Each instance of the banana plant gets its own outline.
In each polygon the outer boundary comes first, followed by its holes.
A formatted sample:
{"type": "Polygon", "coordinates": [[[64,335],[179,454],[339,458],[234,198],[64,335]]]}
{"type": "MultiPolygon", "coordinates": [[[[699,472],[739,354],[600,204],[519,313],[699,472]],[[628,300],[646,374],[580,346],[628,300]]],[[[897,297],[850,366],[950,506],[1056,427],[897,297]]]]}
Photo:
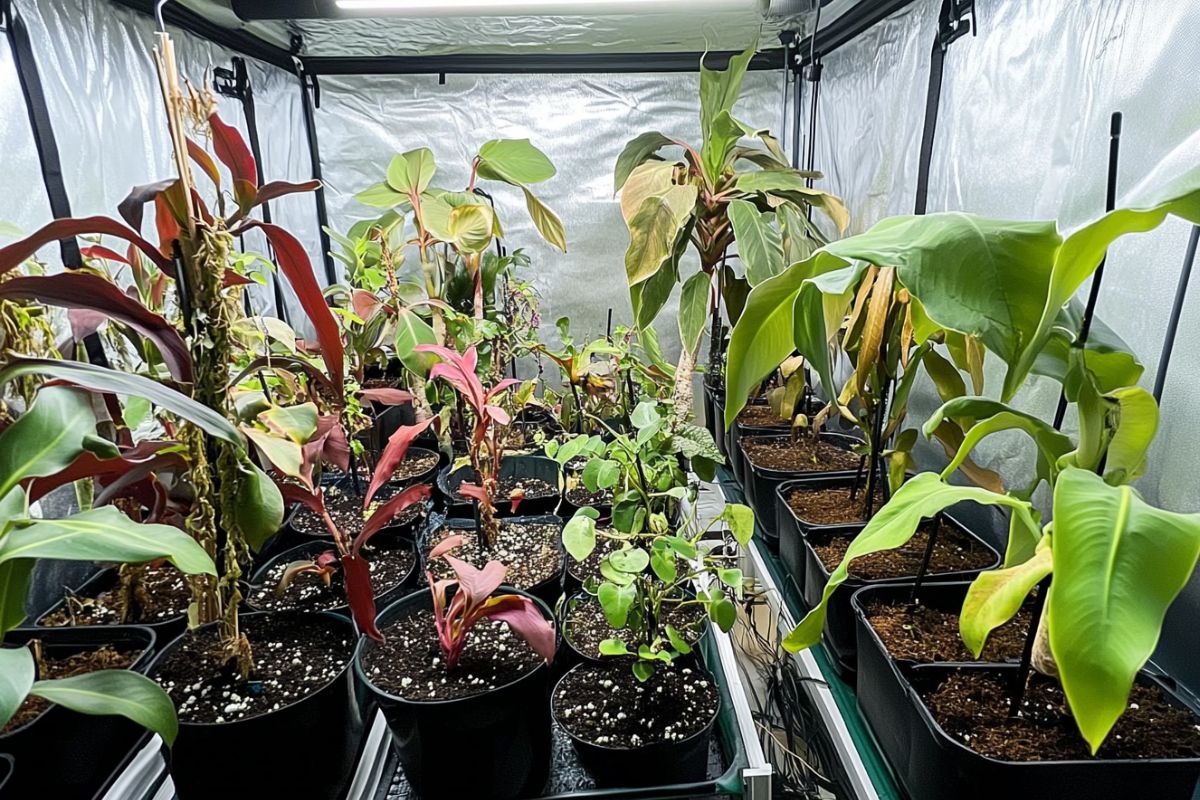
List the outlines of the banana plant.
{"type": "MultiPolygon", "coordinates": [[[[42,386],[28,410],[0,434],[0,587],[0,638],[25,620],[24,603],[38,558],[133,563],[165,559],[187,575],[217,575],[212,558],[185,532],[171,525],[138,523],[109,504],[59,519],[42,519],[31,514],[30,499],[38,483],[60,485],[62,473],[81,478],[91,477],[79,468],[81,460],[91,460],[102,473],[105,461],[113,457],[114,445],[97,436],[96,419],[87,392],[68,386],[42,386]]],[[[8,722],[28,696],[36,696],[82,713],[122,715],[161,735],[168,745],[173,742],[178,726],[173,703],[158,685],[142,675],[125,670],[103,670],[65,679],[38,679],[34,652],[21,647],[0,649],[0,727],[8,722]]],[[[3,373],[7,379],[18,373],[10,368],[3,373]]]]}
{"type": "Polygon", "coordinates": [[[675,376],[673,400],[677,422],[684,420],[691,407],[691,381],[701,334],[721,292],[729,309],[737,309],[748,285],[756,286],[785,270],[786,266],[806,258],[826,240],[807,217],[814,206],[830,217],[840,234],[848,226],[848,214],[840,199],[811,187],[809,180],[817,175],[792,169],[775,138],[767,130],[755,128],[736,119],[732,114],[757,43],[731,58],[727,69],[719,72],[700,65],[700,116],[701,142],[698,147],[656,131],[640,134],[626,145],[615,164],[614,185],[630,235],[625,264],[636,325],[641,330],[651,325],[682,279],[678,322],[683,349],[675,376]],[[679,270],[680,261],[690,243],[700,257],[700,270],[683,280],[679,270]],[[743,270],[740,276],[727,264],[734,241],[743,270]]]}

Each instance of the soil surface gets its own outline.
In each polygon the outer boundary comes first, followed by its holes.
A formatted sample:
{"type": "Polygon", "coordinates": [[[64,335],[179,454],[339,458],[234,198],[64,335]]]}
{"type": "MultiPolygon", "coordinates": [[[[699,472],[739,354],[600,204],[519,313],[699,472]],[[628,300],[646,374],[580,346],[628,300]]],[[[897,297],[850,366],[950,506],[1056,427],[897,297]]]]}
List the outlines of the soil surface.
{"type": "Polygon", "coordinates": [[[582,485],[566,491],[564,496],[567,502],[579,508],[586,506],[597,507],[611,506],[613,502],[613,493],[609,490],[600,490],[596,492],[590,492],[582,485]]]}
{"type": "MultiPolygon", "coordinates": [[[[339,568],[332,576],[328,588],[320,576],[312,573],[300,573],[288,584],[282,597],[276,590],[289,562],[280,562],[269,569],[259,584],[248,591],[245,600],[248,605],[257,610],[279,611],[296,609],[314,612],[342,608],[347,605],[342,573],[339,568]]],[[[369,565],[372,586],[376,598],[402,584],[409,575],[416,561],[415,553],[409,548],[384,549],[367,546],[362,552],[369,565]]]]}
{"type": "MultiPolygon", "coordinates": [[[[824,488],[793,489],[787,496],[788,505],[798,518],[806,522],[817,524],[845,524],[858,523],[867,521],[864,502],[866,493],[865,484],[861,486],[854,499],[850,498],[850,484],[824,488]]],[[[874,507],[877,511],[886,500],[882,487],[876,486],[874,507]]]]}
{"type": "MultiPolygon", "coordinates": [[[[449,535],[456,533],[462,534],[464,543],[450,554],[481,569],[490,560],[498,560],[508,568],[503,584],[526,590],[557,575],[562,567],[564,555],[559,546],[561,527],[552,523],[515,523],[501,520],[498,540],[494,548],[483,548],[474,529],[454,529],[444,528],[434,534],[423,553],[428,553],[431,548],[449,535]]],[[[453,572],[445,560],[440,558],[427,566],[437,579],[454,578],[453,572]]]]}
{"type": "MultiPolygon", "coordinates": [[[[497,504],[509,502],[513,493],[520,490],[524,491],[523,501],[553,497],[558,495],[558,488],[546,481],[537,478],[511,476],[499,479],[495,500],[497,504]]],[[[472,501],[455,489],[452,494],[455,503],[467,503],[472,501]]]]}
{"type": "MultiPolygon", "coordinates": [[[[603,640],[613,638],[623,639],[629,646],[632,638],[628,628],[614,630],[609,624],[597,599],[584,595],[570,605],[563,624],[564,635],[578,652],[600,659],[599,645],[603,640]]],[[[706,613],[702,605],[673,606],[662,620],[663,628],[659,634],[666,636],[665,625],[670,625],[680,632],[690,645],[699,641],[705,629],[706,613]]]]}
{"type": "MultiPolygon", "coordinates": [[[[48,653],[44,654],[37,675],[38,680],[67,678],[107,669],[126,669],[136,661],[142,651],[138,649],[123,650],[106,645],[97,649],[85,651],[61,658],[56,658],[48,653]]],[[[27,696],[7,724],[0,728],[0,734],[5,734],[27,724],[49,708],[53,703],[40,697],[27,696]]]]}
{"type": "MultiPolygon", "coordinates": [[[[915,576],[919,570],[927,546],[931,522],[925,522],[909,542],[902,547],[862,556],[851,562],[850,575],[866,580],[915,576]]],[[[995,555],[981,544],[952,527],[943,526],[931,556],[928,573],[932,574],[984,569],[995,564],[995,555]]],[[[832,572],[843,559],[853,538],[849,535],[822,536],[818,534],[810,534],[810,542],[828,572],[832,572]]]]}
{"type": "Polygon", "coordinates": [[[255,717],[297,702],[327,685],[341,673],[351,659],[357,640],[350,627],[319,616],[287,615],[242,618],[241,629],[253,648],[254,669],[248,681],[242,679],[233,663],[225,664],[220,650],[219,631],[215,628],[191,633],[158,667],[154,676],[175,702],[181,721],[201,723],[227,722],[255,717]]]}
{"type": "Polygon", "coordinates": [[[746,406],[737,416],[737,423],[751,427],[775,427],[787,430],[791,427],[790,420],[781,419],[769,405],[756,404],[746,406]]]}
{"type": "Polygon", "coordinates": [[[473,696],[509,684],[537,667],[543,661],[523,639],[513,633],[505,622],[483,619],[468,631],[466,644],[458,664],[451,670],[447,670],[437,635],[432,612],[426,609],[382,627],[385,643],[372,645],[362,658],[364,673],[373,684],[387,692],[412,700],[445,700],[473,696]]]}
{"type": "Polygon", "coordinates": [[[405,458],[396,468],[391,477],[395,481],[406,481],[423,475],[430,472],[438,465],[440,458],[437,453],[427,451],[421,452],[414,449],[406,454],[405,458]]]}
{"type": "Polygon", "coordinates": [[[853,470],[857,468],[860,460],[856,454],[809,435],[802,435],[794,439],[767,439],[760,437],[745,437],[740,440],[742,448],[751,464],[757,467],[786,472],[853,470]]]}
{"type": "Polygon", "coordinates": [[[700,732],[711,722],[719,707],[719,695],[709,676],[699,669],[676,664],[659,667],[648,681],[641,683],[636,680],[626,662],[586,664],[571,671],[557,686],[552,698],[555,717],[573,735],[598,745],[622,749],[634,748],[665,741],[682,741],[700,732]]]}
{"type": "Polygon", "coordinates": [[[1127,708],[1096,755],[1092,756],[1069,711],[1059,682],[1035,673],[1030,680],[1019,717],[1009,717],[1011,687],[1003,676],[992,673],[962,672],[948,676],[939,687],[919,693],[944,731],[976,752],[996,758],[1013,761],[1092,760],[1140,758],[1200,758],[1200,719],[1188,711],[1174,707],[1157,687],[1134,685],[1127,708]]]}
{"type": "Polygon", "coordinates": [[[37,625],[46,627],[82,626],[120,624],[153,624],[167,621],[186,614],[191,595],[184,575],[170,564],[149,567],[143,572],[141,581],[146,591],[144,598],[145,605],[135,609],[129,620],[122,620],[117,586],[99,593],[93,598],[68,592],[63,606],[40,621],[37,625]]]}
{"type": "Polygon", "coordinates": [[[1022,654],[1026,634],[1031,622],[1031,612],[1028,607],[1024,608],[1011,620],[990,633],[980,658],[976,659],[962,642],[959,627],[959,614],[921,605],[898,604],[871,600],[864,609],[867,619],[884,644],[891,658],[909,660],[921,663],[1019,660],[1022,654]]]}

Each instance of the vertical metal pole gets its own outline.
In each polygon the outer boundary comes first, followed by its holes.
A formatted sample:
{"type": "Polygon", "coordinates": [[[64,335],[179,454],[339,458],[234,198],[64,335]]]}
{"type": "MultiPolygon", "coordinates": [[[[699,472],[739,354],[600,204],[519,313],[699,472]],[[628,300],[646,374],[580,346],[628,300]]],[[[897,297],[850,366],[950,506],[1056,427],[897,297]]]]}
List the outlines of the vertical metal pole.
{"type": "MultiPolygon", "coordinates": [[[[322,180],[321,161],[315,121],[315,109],[318,103],[319,91],[316,81],[316,77],[308,73],[299,57],[293,56],[301,88],[303,113],[310,154],[312,178],[322,180]],[[310,77],[312,82],[310,95],[310,77]]],[[[315,191],[316,210],[319,228],[319,236],[328,284],[331,285],[337,282],[336,268],[331,253],[332,247],[330,237],[326,229],[328,225],[328,217],[324,185],[315,191]]],[[[299,42],[293,39],[293,49],[298,52],[299,42]]]]}
{"type": "Polygon", "coordinates": [[[1176,290],[1160,357],[1152,395],[1157,403],[1161,401],[1178,327],[1184,304],[1200,238],[1200,225],[1192,227],[1176,290]]]}

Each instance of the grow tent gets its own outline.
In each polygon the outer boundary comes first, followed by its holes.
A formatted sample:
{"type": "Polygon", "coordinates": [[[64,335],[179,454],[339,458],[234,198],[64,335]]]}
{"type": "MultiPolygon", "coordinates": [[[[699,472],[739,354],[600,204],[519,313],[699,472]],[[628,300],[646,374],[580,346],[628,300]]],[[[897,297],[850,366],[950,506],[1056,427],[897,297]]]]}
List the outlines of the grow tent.
{"type": "MultiPolygon", "coordinates": [[[[1124,114],[1118,185],[1124,191],[1169,158],[1200,159],[1194,67],[1200,52],[1193,30],[1200,20],[1197,3],[1100,3],[930,0],[832,1],[817,13],[804,2],[785,4],[728,3],[712,11],[630,12],[587,16],[388,19],[281,19],[270,3],[169,3],[164,10],[187,74],[222,67],[221,115],[257,140],[265,175],[290,180],[322,177],[324,192],[272,202],[272,217],[300,237],[324,284],[340,275],[324,225],[343,231],[367,212],[351,198],[394,153],[431,139],[440,160],[460,162],[490,135],[534,138],[560,169],[545,199],[568,223],[569,255],[554,257],[519,212],[510,235],[531,251],[543,302],[543,340],[556,342],[555,318],[568,315],[583,331],[601,333],[610,307],[619,322],[630,318],[619,262],[627,236],[612,198],[610,168],[625,139],[648,128],[695,136],[696,63],[702,50],[716,51],[715,64],[758,34],[760,45],[740,108],[744,118],[775,128],[797,164],[824,172],[820,186],[847,200],[854,234],[891,214],[959,209],[1006,218],[1057,218],[1068,228],[1103,209],[1111,113],[1124,114]]],[[[148,47],[155,27],[152,2],[94,0],[11,0],[6,5],[7,46],[0,46],[6,181],[0,218],[30,232],[51,216],[105,214],[134,186],[159,177],[150,166],[170,163],[148,47]]],[[[1195,291],[1180,305],[1173,298],[1193,231],[1174,218],[1152,233],[1119,243],[1111,250],[1097,313],[1142,356],[1149,387],[1167,362],[1160,354],[1166,332],[1179,325],[1162,394],[1163,431],[1138,490],[1163,507],[1189,511],[1200,505],[1193,467],[1197,411],[1188,391],[1200,373],[1195,291]]],[[[1172,609],[1155,662],[1185,685],[1200,690],[1200,673],[1189,648],[1189,630],[1200,607],[1200,582],[1194,581],[1172,609]]],[[[833,705],[816,698],[861,797],[890,791],[864,776],[852,704],[833,705]]],[[[255,305],[304,326],[297,299],[285,280],[252,289],[255,305]]],[[[1007,475],[1029,468],[1025,449],[990,440],[976,458],[1007,475]]],[[[1049,417],[1059,390],[1047,380],[1034,380],[1019,396],[1022,407],[1049,417]]],[[[72,248],[47,246],[40,255],[54,268],[78,264],[72,248]]],[[[914,393],[913,416],[927,415],[939,403],[928,387],[914,393]]],[[[679,348],[670,307],[660,324],[668,357],[679,348]]],[[[63,579],[46,574],[38,585],[46,600],[63,579]]],[[[943,455],[928,449],[920,455],[935,465],[943,455]]]]}

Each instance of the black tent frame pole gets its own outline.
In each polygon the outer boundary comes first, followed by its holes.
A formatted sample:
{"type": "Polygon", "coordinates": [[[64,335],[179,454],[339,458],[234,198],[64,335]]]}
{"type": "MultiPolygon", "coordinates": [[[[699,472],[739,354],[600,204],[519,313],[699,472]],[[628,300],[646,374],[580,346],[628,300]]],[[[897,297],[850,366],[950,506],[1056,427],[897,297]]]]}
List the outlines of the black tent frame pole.
{"type": "MultiPolygon", "coordinates": [[[[0,0],[0,11],[30,121],[41,173],[53,218],[60,219],[72,217],[55,135],[27,29],[11,0],[0,0]]],[[[65,268],[73,270],[84,267],[83,257],[76,239],[71,237],[59,241],[60,257],[65,268]]],[[[98,334],[92,333],[83,339],[89,362],[102,366],[109,366],[98,334]]]]}
{"type": "MultiPolygon", "coordinates": [[[[315,119],[315,108],[319,107],[319,83],[316,75],[308,71],[303,60],[294,55],[296,71],[300,81],[303,114],[311,161],[312,179],[322,180],[321,161],[315,119]]],[[[315,190],[316,209],[318,221],[320,242],[328,286],[337,283],[337,275],[332,253],[332,243],[327,229],[329,224],[324,184],[315,190]]],[[[298,52],[302,44],[298,37],[293,42],[293,51],[298,52]]]]}
{"type": "Polygon", "coordinates": [[[970,32],[974,35],[977,27],[974,23],[974,0],[943,0],[939,15],[938,30],[931,50],[930,69],[919,159],[914,214],[923,215],[927,213],[929,178],[935,139],[944,69],[945,56],[950,44],[970,32]]]}
{"type": "Polygon", "coordinates": [[[1194,225],[1191,230],[1187,247],[1176,290],[1159,361],[1153,389],[1153,396],[1157,404],[1161,402],[1168,369],[1187,292],[1200,238],[1200,225],[1194,225]]]}

